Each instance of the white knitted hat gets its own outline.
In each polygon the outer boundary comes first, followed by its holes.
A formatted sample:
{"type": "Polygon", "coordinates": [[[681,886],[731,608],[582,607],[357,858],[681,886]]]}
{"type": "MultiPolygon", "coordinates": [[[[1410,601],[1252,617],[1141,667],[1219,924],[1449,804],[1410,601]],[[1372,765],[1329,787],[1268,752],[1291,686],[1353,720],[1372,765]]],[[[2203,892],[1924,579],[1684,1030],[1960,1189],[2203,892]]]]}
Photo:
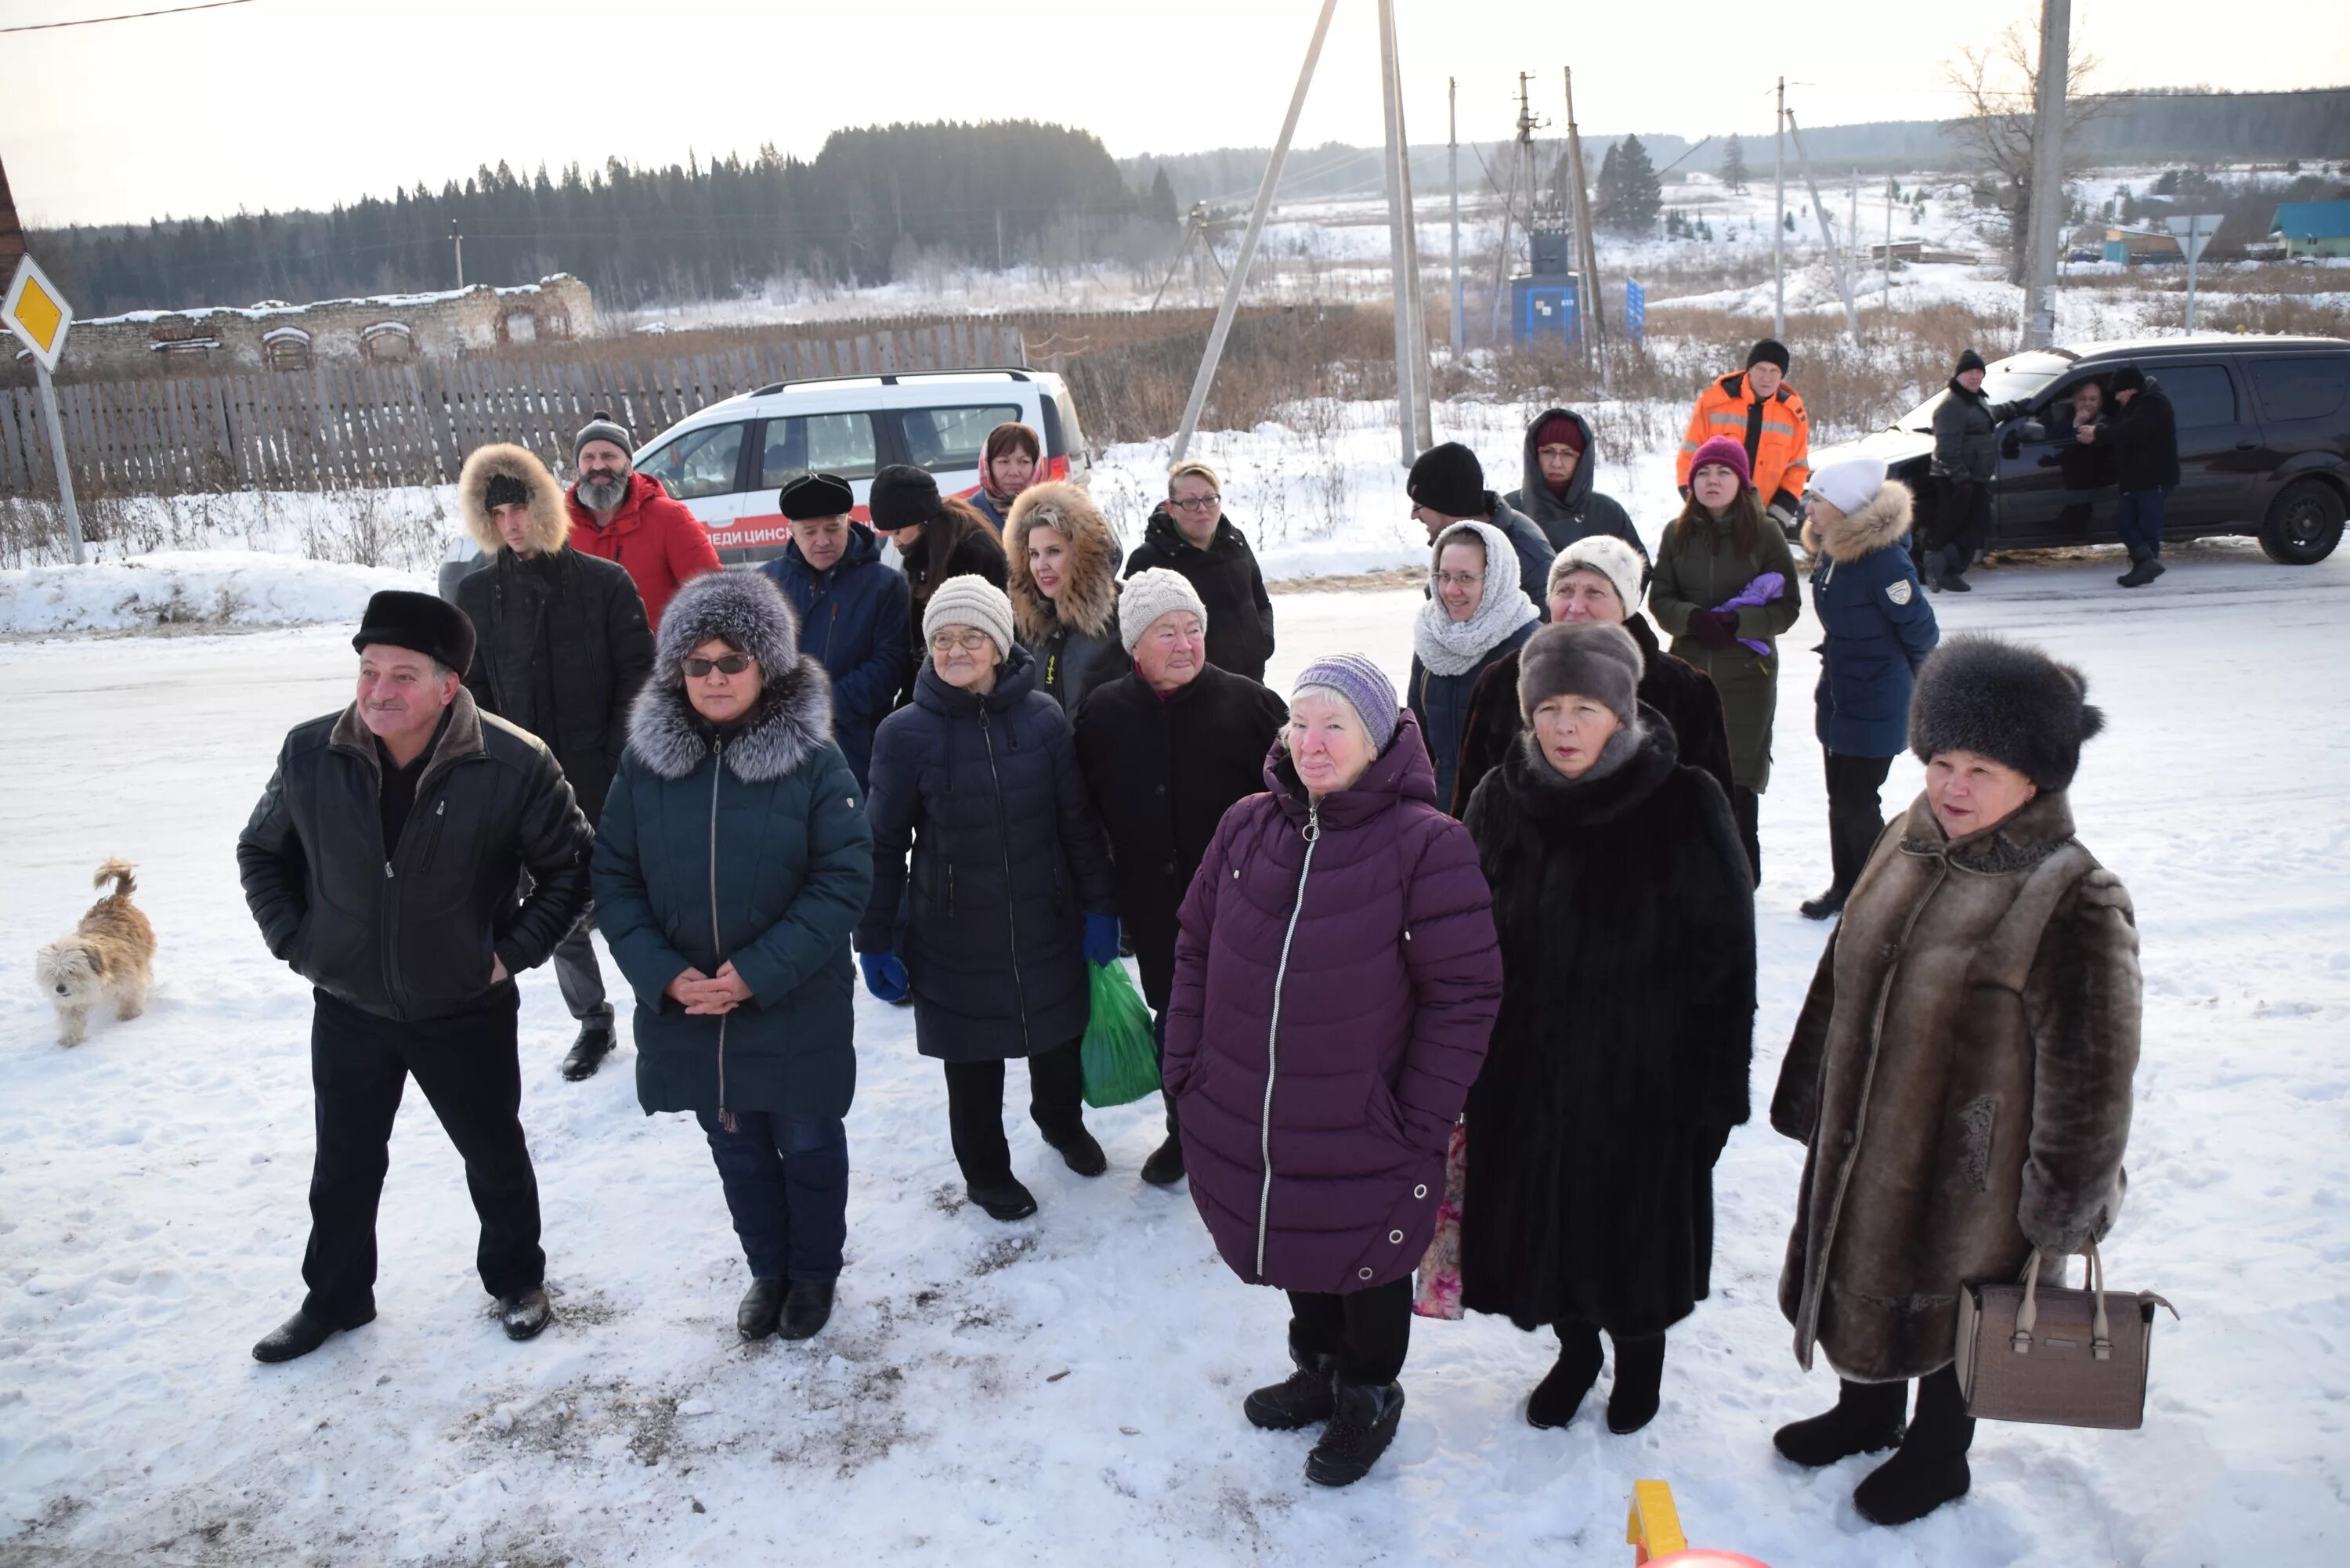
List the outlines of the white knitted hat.
{"type": "Polygon", "coordinates": [[[1641,604],[1644,565],[1638,553],[1621,539],[1610,535],[1594,534],[1571,542],[1558,552],[1549,571],[1546,590],[1555,590],[1563,577],[1572,570],[1594,571],[1611,583],[1628,618],[1641,604]]]}
{"type": "Polygon", "coordinates": [[[931,595],[923,615],[922,629],[925,644],[943,626],[960,624],[985,631],[997,645],[1002,658],[1008,659],[1014,642],[1012,606],[1007,595],[980,576],[966,574],[946,578],[931,595]]]}
{"type": "Polygon", "coordinates": [[[1807,489],[1847,514],[1857,511],[1874,498],[1887,478],[1887,466],[1884,459],[1862,453],[1818,467],[1813,471],[1807,489]]]}
{"type": "Polygon", "coordinates": [[[1171,569],[1151,567],[1125,579],[1118,606],[1123,647],[1130,654],[1148,628],[1159,618],[1173,611],[1188,611],[1199,617],[1203,632],[1207,623],[1206,607],[1189,579],[1171,569]]]}

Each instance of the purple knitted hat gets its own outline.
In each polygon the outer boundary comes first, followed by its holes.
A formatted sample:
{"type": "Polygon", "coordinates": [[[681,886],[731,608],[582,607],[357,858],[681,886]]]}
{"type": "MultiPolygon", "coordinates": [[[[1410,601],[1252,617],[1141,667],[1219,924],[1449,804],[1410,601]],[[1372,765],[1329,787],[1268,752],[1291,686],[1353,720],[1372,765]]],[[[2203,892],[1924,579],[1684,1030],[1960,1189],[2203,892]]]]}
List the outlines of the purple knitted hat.
{"type": "Polygon", "coordinates": [[[1731,468],[1738,476],[1742,484],[1751,486],[1752,482],[1751,462],[1742,442],[1725,436],[1714,436],[1700,445],[1691,456],[1689,472],[1693,476],[1699,468],[1716,463],[1731,468]]]}
{"type": "Polygon", "coordinates": [[[1383,753],[1397,731],[1399,704],[1391,683],[1374,663],[1359,654],[1340,654],[1319,659],[1303,670],[1293,688],[1292,701],[1305,689],[1318,687],[1336,691],[1355,709],[1378,752],[1383,753]]]}

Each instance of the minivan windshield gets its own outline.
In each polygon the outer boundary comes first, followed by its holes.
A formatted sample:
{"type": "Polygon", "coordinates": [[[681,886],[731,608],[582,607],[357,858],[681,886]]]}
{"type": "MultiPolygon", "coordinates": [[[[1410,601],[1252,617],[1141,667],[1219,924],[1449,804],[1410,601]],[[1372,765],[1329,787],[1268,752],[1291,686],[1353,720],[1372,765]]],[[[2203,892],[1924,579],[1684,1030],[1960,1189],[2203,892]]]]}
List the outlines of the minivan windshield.
{"type": "MultiPolygon", "coordinates": [[[[1985,397],[1993,403],[2033,398],[2051,386],[2074,362],[2065,357],[2043,351],[2029,351],[2001,359],[1988,367],[1982,388],[1985,397]]],[[[1934,412],[1950,394],[1947,386],[1895,423],[1895,429],[1930,434],[1934,412]]]]}

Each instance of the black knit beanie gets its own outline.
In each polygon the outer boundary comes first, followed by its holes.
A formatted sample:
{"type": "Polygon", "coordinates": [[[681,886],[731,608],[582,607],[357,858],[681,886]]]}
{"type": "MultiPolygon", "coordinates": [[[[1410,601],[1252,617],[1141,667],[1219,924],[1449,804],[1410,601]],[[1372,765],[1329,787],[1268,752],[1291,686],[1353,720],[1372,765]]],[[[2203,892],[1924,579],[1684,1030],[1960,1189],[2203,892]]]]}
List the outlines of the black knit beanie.
{"type": "Polygon", "coordinates": [[[942,501],[936,481],[927,471],[912,465],[898,464],[882,468],[872,481],[868,500],[868,514],[875,529],[890,532],[938,520],[942,512],[942,501]]]}
{"type": "Polygon", "coordinates": [[[1487,515],[1482,463],[1471,450],[1460,442],[1446,442],[1430,448],[1414,462],[1408,477],[1407,493],[1414,503],[1451,518],[1474,518],[1487,515]]]}
{"type": "Polygon", "coordinates": [[[1962,374],[1970,370],[1979,371],[1988,369],[1985,361],[1977,350],[1970,347],[1962,351],[1957,361],[1955,374],[1962,374]]]}
{"type": "Polygon", "coordinates": [[[1759,363],[1773,364],[1783,375],[1790,368],[1791,358],[1788,349],[1778,340],[1767,337],[1755,342],[1745,360],[1748,369],[1759,363]]]}
{"type": "Polygon", "coordinates": [[[484,489],[483,503],[484,512],[494,513],[502,506],[528,504],[529,491],[521,479],[514,475],[501,472],[492,475],[484,489]]]}

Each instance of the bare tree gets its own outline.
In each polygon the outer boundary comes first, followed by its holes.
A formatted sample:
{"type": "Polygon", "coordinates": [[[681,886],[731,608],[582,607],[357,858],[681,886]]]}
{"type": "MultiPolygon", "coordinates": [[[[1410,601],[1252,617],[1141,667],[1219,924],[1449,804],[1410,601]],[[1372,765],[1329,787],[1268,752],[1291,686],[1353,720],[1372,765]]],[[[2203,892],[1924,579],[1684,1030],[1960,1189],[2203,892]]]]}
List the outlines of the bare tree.
{"type": "MultiPolygon", "coordinates": [[[[1968,112],[1952,124],[1957,140],[2002,185],[2000,193],[2008,229],[2009,282],[2021,285],[2028,265],[2032,171],[2033,167],[2039,70],[2036,33],[2028,34],[2021,23],[2012,22],[1987,47],[1963,48],[1959,58],[1943,64],[1944,78],[1961,94],[1968,112]]],[[[2110,100],[2088,95],[2085,85],[2102,63],[2095,55],[2076,50],[2070,56],[2065,106],[2067,174],[2079,166],[2073,150],[2081,144],[2072,132],[2109,108],[2110,100]]]]}

